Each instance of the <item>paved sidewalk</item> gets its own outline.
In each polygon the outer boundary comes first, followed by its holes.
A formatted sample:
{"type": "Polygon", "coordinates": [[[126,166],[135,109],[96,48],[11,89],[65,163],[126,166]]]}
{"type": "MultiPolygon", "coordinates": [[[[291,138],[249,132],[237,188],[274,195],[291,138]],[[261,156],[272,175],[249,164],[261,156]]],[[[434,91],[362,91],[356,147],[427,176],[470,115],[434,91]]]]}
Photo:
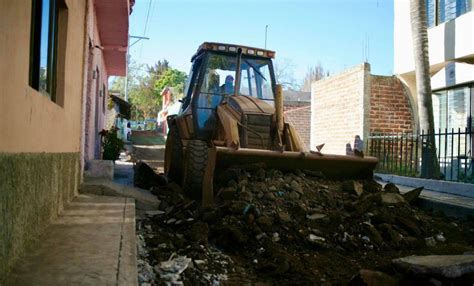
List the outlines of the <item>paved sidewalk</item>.
{"type": "Polygon", "coordinates": [[[5,285],[137,285],[136,247],[135,238],[135,207],[134,200],[129,198],[86,195],[78,195],[65,209],[59,216],[47,229],[34,248],[27,251],[27,255],[17,262],[5,285]]]}
{"type": "MultiPolygon", "coordinates": [[[[443,211],[446,215],[458,217],[465,217],[469,215],[474,216],[474,198],[468,197],[452,194],[440,192],[424,189],[420,196],[420,205],[425,208],[443,211]]],[[[396,184],[399,189],[401,193],[405,193],[414,189],[414,187],[407,186],[396,184]]],[[[381,181],[377,181],[384,186],[388,182],[381,181]]]]}

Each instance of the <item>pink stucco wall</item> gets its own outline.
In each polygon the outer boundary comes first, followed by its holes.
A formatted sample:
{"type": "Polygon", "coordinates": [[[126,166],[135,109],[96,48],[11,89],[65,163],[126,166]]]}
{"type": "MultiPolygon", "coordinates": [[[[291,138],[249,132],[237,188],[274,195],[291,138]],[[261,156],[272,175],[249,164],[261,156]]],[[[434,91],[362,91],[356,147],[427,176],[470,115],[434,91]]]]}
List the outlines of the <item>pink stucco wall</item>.
{"type": "Polygon", "coordinates": [[[87,34],[86,38],[87,42],[85,57],[85,73],[86,83],[84,87],[83,118],[83,152],[82,156],[83,161],[87,166],[87,162],[92,159],[100,159],[101,154],[100,143],[100,137],[97,133],[105,128],[108,96],[108,72],[106,66],[103,52],[99,32],[96,11],[92,1],[88,1],[87,10],[87,34]]]}

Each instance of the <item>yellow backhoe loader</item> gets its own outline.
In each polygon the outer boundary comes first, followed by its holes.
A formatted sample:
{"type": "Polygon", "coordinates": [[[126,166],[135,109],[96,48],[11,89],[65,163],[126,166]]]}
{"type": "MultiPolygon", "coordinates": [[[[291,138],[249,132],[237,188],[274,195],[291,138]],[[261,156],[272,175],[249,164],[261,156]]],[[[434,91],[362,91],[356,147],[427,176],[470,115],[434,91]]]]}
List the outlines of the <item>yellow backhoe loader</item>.
{"type": "Polygon", "coordinates": [[[166,142],[165,161],[165,173],[172,180],[181,184],[186,192],[192,197],[203,200],[203,204],[211,203],[214,195],[213,186],[215,171],[224,169],[234,165],[242,165],[264,163],[267,167],[285,170],[304,169],[321,172],[326,178],[343,179],[371,179],[378,159],[371,157],[349,156],[322,154],[318,152],[306,152],[297,133],[292,125],[284,122],[282,88],[276,82],[272,62],[276,52],[261,49],[237,45],[204,42],[191,60],[192,66],[184,91],[185,95],[181,101],[182,105],[178,115],[168,116],[169,131],[166,142]]]}

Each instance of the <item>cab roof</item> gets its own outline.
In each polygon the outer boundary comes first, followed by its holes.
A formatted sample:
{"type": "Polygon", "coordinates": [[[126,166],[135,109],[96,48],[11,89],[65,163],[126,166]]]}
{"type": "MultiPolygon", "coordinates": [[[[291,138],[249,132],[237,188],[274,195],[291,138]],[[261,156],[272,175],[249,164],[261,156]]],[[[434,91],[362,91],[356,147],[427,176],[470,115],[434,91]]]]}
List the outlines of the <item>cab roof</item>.
{"type": "Polygon", "coordinates": [[[236,54],[239,48],[242,49],[242,54],[273,59],[276,56],[274,51],[258,48],[239,45],[222,43],[210,42],[205,42],[200,45],[196,53],[192,57],[191,61],[193,61],[195,57],[202,53],[206,51],[215,51],[233,54],[236,54]]]}

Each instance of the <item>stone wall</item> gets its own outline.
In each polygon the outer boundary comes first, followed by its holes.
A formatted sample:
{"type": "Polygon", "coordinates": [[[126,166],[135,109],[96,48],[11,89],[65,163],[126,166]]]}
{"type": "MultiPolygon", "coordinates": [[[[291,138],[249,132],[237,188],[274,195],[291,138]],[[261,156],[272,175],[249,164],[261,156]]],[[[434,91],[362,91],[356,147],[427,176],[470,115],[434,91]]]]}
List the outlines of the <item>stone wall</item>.
{"type": "Polygon", "coordinates": [[[13,264],[35,240],[39,238],[44,229],[57,215],[64,205],[76,195],[80,178],[80,154],[76,153],[0,153],[0,285],[13,264]]]}
{"type": "Polygon", "coordinates": [[[371,103],[370,114],[370,133],[395,133],[412,132],[413,130],[414,122],[412,109],[407,92],[398,78],[394,76],[376,76],[372,75],[371,78],[370,99],[371,103]]]}
{"type": "Polygon", "coordinates": [[[284,109],[284,113],[285,121],[293,125],[298,133],[306,149],[309,150],[310,148],[310,136],[311,130],[310,126],[311,124],[311,105],[308,101],[308,103],[295,105],[286,105],[285,103],[284,109]]]}
{"type": "Polygon", "coordinates": [[[369,100],[368,86],[370,66],[365,63],[349,69],[341,73],[313,83],[312,85],[311,114],[311,144],[313,150],[315,145],[326,143],[322,152],[333,154],[346,154],[346,143],[352,144],[356,135],[363,137],[368,135],[364,127],[368,124],[368,117],[370,105],[369,100]]]}

